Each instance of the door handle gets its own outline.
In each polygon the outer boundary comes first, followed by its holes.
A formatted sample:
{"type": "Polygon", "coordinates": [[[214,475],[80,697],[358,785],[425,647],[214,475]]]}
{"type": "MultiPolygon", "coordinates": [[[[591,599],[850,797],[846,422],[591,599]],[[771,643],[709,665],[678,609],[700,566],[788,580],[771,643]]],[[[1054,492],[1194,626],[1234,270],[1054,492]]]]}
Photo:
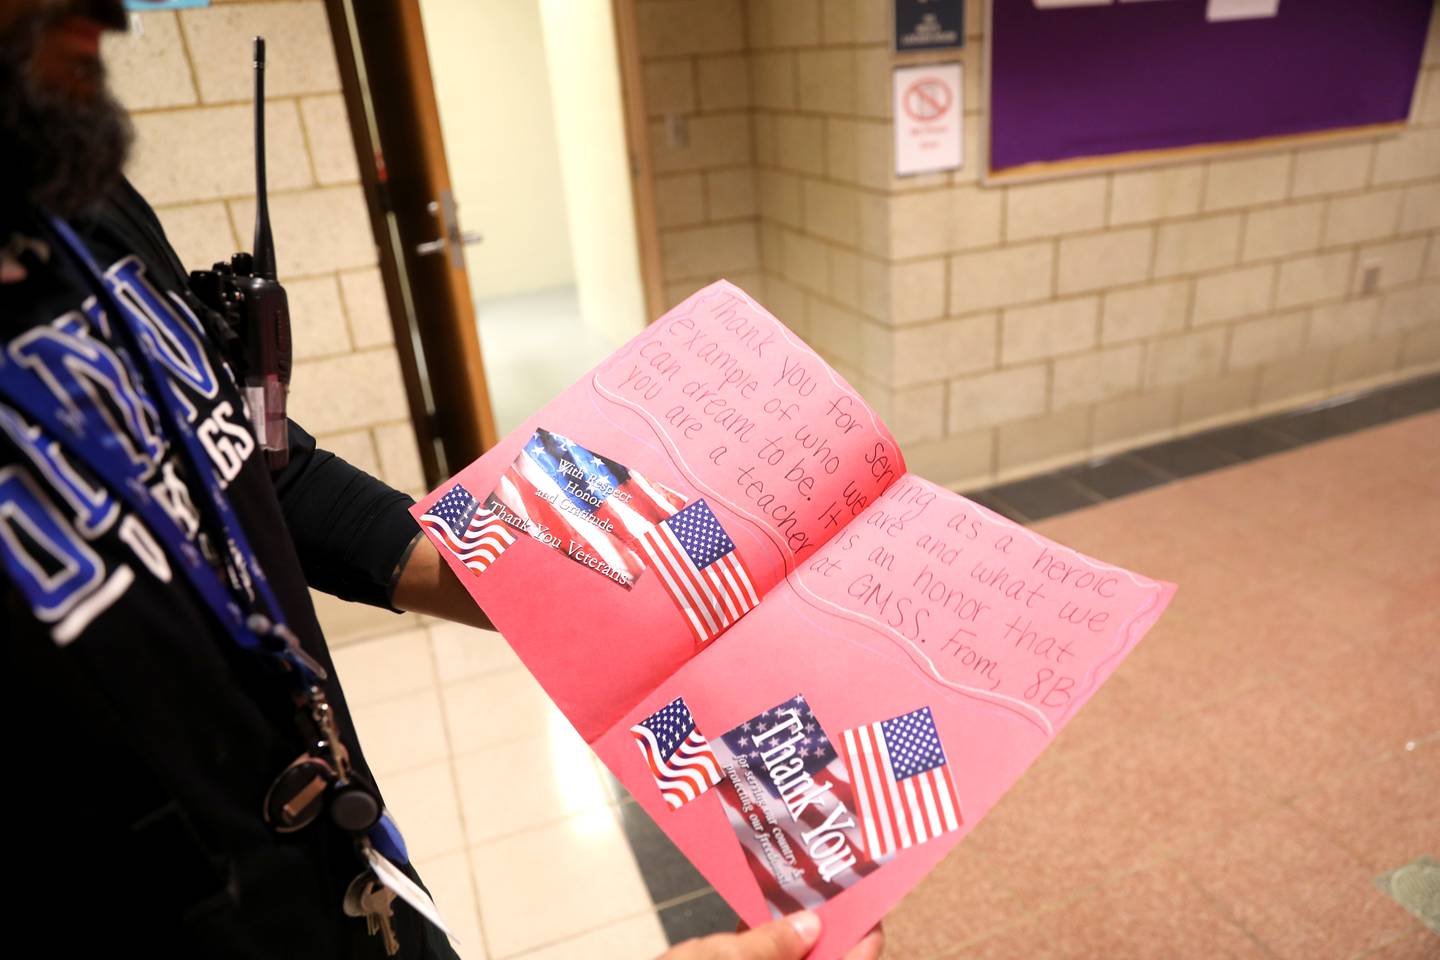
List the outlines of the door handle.
{"type": "Polygon", "coordinates": [[[444,252],[449,244],[457,241],[462,245],[472,245],[482,243],[484,238],[481,233],[470,231],[466,231],[459,234],[458,238],[442,237],[416,244],[415,251],[418,255],[429,255],[444,252]]]}
{"type": "Polygon", "coordinates": [[[442,190],[439,201],[432,200],[427,206],[429,212],[440,219],[442,232],[440,237],[416,244],[414,251],[417,256],[428,256],[444,252],[448,253],[451,266],[456,269],[464,269],[462,247],[483,242],[483,235],[477,232],[460,230],[458,219],[458,206],[450,189],[442,190]]]}

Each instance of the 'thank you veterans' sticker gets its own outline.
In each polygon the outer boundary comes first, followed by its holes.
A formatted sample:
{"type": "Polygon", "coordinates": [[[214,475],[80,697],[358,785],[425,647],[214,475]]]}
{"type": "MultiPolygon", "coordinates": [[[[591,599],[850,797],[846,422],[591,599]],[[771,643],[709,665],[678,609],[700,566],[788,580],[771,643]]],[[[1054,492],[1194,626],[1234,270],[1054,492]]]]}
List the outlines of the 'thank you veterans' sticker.
{"type": "Polygon", "coordinates": [[[637,538],[686,505],[686,498],[613,460],[592,451],[557,433],[538,428],[486,500],[485,508],[515,530],[565,554],[570,559],[629,589],[646,566],[635,546],[637,538]]]}

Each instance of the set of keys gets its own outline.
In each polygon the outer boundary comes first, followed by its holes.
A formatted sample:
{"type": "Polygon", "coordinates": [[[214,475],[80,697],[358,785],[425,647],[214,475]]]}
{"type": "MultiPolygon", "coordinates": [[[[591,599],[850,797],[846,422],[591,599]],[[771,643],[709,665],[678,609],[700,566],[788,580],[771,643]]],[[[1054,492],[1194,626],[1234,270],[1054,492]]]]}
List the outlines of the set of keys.
{"type": "Polygon", "coordinates": [[[355,878],[347,888],[343,901],[343,912],[350,917],[365,917],[370,935],[379,934],[382,938],[387,956],[397,956],[399,951],[399,942],[393,926],[393,903],[397,893],[378,881],[373,873],[368,870],[355,878]]]}
{"type": "Polygon", "coordinates": [[[426,921],[449,933],[427,893],[373,847],[369,835],[384,813],[377,791],[351,768],[348,751],[338,735],[334,713],[321,687],[312,685],[296,698],[301,736],[312,745],[277,776],[264,797],[262,808],[265,821],[278,833],[289,834],[306,828],[327,810],[331,821],[354,838],[361,860],[370,865],[348,885],[341,906],[347,916],[366,919],[369,934],[381,936],[387,957],[398,956],[400,945],[395,931],[393,903],[398,896],[417,910],[426,921]]]}

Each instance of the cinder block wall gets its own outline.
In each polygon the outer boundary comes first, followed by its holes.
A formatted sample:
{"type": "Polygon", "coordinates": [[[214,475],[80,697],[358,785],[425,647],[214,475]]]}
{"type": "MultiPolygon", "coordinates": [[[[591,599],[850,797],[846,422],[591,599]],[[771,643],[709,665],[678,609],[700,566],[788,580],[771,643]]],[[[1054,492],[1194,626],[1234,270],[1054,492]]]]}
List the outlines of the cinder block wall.
{"type": "Polygon", "coordinates": [[[887,418],[915,471],[956,488],[974,487],[1440,369],[1440,36],[1432,24],[1413,127],[1405,133],[1009,186],[982,186],[978,179],[986,107],[983,72],[985,1],[969,0],[964,50],[898,57],[891,52],[890,4],[882,0],[640,0],[647,65],[664,64],[709,42],[749,57],[750,130],[729,118],[725,132],[681,150],[666,140],[667,114],[691,115],[683,84],[656,71],[646,88],[664,246],[667,289],[672,303],[715,275],[738,280],[832,361],[887,418]],[[952,59],[965,64],[965,165],[955,173],[897,179],[892,174],[890,71],[897,64],[952,59]],[[724,235],[670,171],[682,151],[688,168],[705,168],[712,143],[723,143],[725,168],[736,169],[747,136],[755,175],[755,240],[762,285],[753,285],[747,220],[733,221],[724,235]],[[1379,290],[1361,295],[1364,268],[1379,265],[1379,290]]]}
{"type": "Polygon", "coordinates": [[[665,292],[668,303],[678,302],[708,281],[723,275],[747,289],[760,287],[758,238],[756,233],[757,201],[751,114],[748,43],[742,0],[677,0],[673,2],[639,2],[637,9],[637,30],[643,70],[643,98],[648,121],[665,292]]]}
{"type": "MultiPolygon", "coordinates": [[[[899,181],[892,173],[889,84],[891,27],[887,3],[868,0],[793,2],[789,0],[751,0],[752,83],[755,99],[756,162],[760,191],[760,240],[766,284],[763,296],[770,309],[808,339],[880,412],[908,452],[943,431],[944,388],[919,382],[916,369],[896,373],[909,344],[899,344],[890,327],[898,319],[928,315],[913,299],[914,287],[893,274],[892,260],[897,244],[911,242],[892,230],[891,197],[950,183],[949,175],[899,181]]],[[[922,366],[935,362],[936,357],[918,357],[922,366]]]]}
{"type": "MultiPolygon", "coordinates": [[[[104,53],[118,98],[131,110],[138,140],[127,173],[155,208],[187,268],[200,269],[252,245],[254,217],[251,99],[251,37],[267,37],[267,145],[270,204],[280,275],[290,298],[296,362],[289,411],[325,448],[417,497],[425,487],[403,385],[324,7],[320,0],[283,0],[279,2],[219,2],[207,9],[133,14],[129,34],[106,39],[104,53]]],[[[316,594],[323,622],[332,639],[399,627],[406,621],[316,594]]]]}
{"type": "MultiPolygon", "coordinates": [[[[942,399],[943,422],[923,425],[935,436],[913,449],[912,466],[942,482],[967,486],[1026,473],[1440,369],[1440,35],[1431,29],[1414,126],[1404,133],[1003,187],[973,187],[973,168],[945,183],[889,196],[891,289],[907,288],[917,310],[892,312],[888,328],[894,366],[881,374],[898,397],[918,380],[942,399]],[[1362,295],[1362,272],[1371,264],[1380,268],[1379,290],[1362,295]]],[[[967,115],[984,125],[983,17],[971,21],[965,50],[967,115]]]]}

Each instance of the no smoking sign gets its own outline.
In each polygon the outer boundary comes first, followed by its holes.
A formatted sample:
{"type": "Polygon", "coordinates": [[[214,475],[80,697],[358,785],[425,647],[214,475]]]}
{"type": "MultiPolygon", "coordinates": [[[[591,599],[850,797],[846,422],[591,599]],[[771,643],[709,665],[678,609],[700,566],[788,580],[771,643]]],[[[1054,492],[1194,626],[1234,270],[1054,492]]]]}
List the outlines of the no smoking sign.
{"type": "Polygon", "coordinates": [[[959,62],[899,68],[894,71],[895,170],[898,177],[960,168],[962,160],[962,71],[959,62]]]}
{"type": "Polygon", "coordinates": [[[939,79],[927,76],[913,83],[906,89],[903,100],[905,112],[911,120],[919,122],[932,122],[940,120],[949,108],[954,99],[951,87],[939,79]]]}

